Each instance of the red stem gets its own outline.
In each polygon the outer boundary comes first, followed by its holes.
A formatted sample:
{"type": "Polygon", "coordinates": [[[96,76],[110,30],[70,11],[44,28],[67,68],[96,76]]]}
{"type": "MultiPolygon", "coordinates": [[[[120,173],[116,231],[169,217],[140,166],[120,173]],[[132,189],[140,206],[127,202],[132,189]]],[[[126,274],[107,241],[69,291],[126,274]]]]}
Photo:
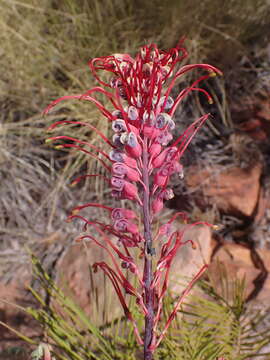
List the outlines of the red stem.
{"type": "Polygon", "coordinates": [[[153,251],[152,246],[151,220],[150,217],[150,195],[149,184],[148,161],[149,161],[148,156],[147,140],[145,137],[143,147],[142,162],[143,160],[142,176],[145,187],[143,190],[143,219],[144,227],[145,249],[144,276],[143,274],[144,288],[144,297],[145,305],[147,310],[147,314],[145,317],[144,349],[144,360],[153,360],[153,352],[150,348],[152,341],[153,336],[154,318],[154,291],[151,287],[153,277],[152,260],[153,251]]]}

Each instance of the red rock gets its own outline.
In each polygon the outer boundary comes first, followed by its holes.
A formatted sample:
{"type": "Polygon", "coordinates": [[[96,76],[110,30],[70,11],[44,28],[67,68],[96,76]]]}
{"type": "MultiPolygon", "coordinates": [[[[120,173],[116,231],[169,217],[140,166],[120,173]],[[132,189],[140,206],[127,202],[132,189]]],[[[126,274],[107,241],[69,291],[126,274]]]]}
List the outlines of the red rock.
{"type": "MultiPolygon", "coordinates": [[[[258,269],[252,261],[250,249],[244,247],[236,244],[224,244],[217,252],[214,256],[214,258],[209,268],[209,273],[215,283],[217,290],[221,291],[220,276],[220,265],[224,266],[226,271],[229,284],[236,280],[245,278],[246,288],[246,294],[245,292],[246,299],[255,289],[255,285],[254,280],[262,273],[261,269],[258,269]]],[[[265,274],[266,278],[261,289],[253,301],[258,302],[262,304],[269,305],[270,291],[270,280],[269,275],[265,274]]],[[[270,250],[262,249],[256,249],[257,252],[261,258],[267,271],[270,271],[270,250]]]]}
{"type": "Polygon", "coordinates": [[[223,211],[247,216],[251,216],[257,203],[260,189],[260,182],[259,182],[262,170],[261,164],[255,164],[254,166],[243,169],[235,167],[224,170],[220,167],[211,170],[202,170],[197,167],[194,167],[190,169],[186,177],[187,186],[192,189],[199,187],[208,202],[215,202],[218,208],[223,211]]]}

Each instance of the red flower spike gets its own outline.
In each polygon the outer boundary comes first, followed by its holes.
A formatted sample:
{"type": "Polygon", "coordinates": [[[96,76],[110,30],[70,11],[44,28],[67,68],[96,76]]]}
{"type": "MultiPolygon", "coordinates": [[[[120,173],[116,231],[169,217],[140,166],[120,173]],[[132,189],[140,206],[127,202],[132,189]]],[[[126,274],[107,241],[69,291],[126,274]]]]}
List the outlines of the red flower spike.
{"type": "Polygon", "coordinates": [[[173,231],[172,223],[179,215],[186,219],[182,213],[178,213],[165,224],[161,226],[153,239],[153,216],[162,210],[163,202],[174,197],[173,190],[167,187],[171,175],[178,172],[181,179],[183,175],[181,159],[190,142],[208,118],[209,114],[204,115],[195,121],[169,146],[175,126],[174,115],[177,108],[185,98],[195,91],[205,96],[212,103],[212,99],[207,91],[199,87],[201,82],[221,72],[214,67],[206,64],[186,65],[182,67],[177,66],[187,55],[182,39],[176,47],[167,51],[160,51],[155,44],[144,46],[134,59],[128,54],[115,54],[94,59],[89,62],[89,67],[99,83],[108,89],[97,86],[79,95],[65,96],[50,104],[45,113],[60,102],[69,99],[75,99],[88,101],[95,105],[111,124],[114,133],[111,141],[92,125],[86,123],[66,120],[60,121],[50,126],[48,130],[53,130],[57,125],[65,124],[86,126],[97,133],[102,140],[110,146],[110,152],[85,141],[66,136],[54,136],[47,141],[66,140],[73,143],[57,144],[57,148],[72,148],[89,155],[101,163],[111,176],[110,180],[102,174],[96,174],[81,176],[74,181],[75,183],[88,176],[100,176],[110,183],[112,190],[111,194],[117,199],[126,199],[138,202],[142,209],[140,217],[134,211],[123,208],[113,208],[93,203],[84,204],[75,208],[69,220],[76,218],[84,222],[84,231],[91,225],[100,236],[99,241],[90,235],[81,236],[77,241],[88,239],[105,250],[113,264],[113,268],[102,262],[94,265],[94,270],[102,269],[114,287],[127,319],[132,322],[137,339],[140,344],[144,343],[144,359],[152,360],[154,351],[164,336],[183,299],[204,269],[192,281],[174,308],[160,336],[157,326],[162,313],[163,300],[168,288],[169,276],[172,262],[181,246],[190,243],[195,246],[191,239],[183,242],[183,233],[189,228],[199,223],[188,225],[183,231],[173,231]],[[125,293],[135,297],[136,303],[145,316],[145,327],[144,340],[140,338],[139,331],[125,300],[125,293]],[[89,207],[99,207],[110,212],[112,224],[107,225],[96,221],[91,221],[75,213],[89,207]],[[205,73],[184,89],[173,99],[172,90],[177,81],[188,72],[199,68],[205,73]],[[157,261],[151,260],[155,253],[152,243],[162,236],[167,240],[161,247],[157,261]],[[139,248],[140,253],[139,260],[144,260],[144,274],[140,274],[132,253],[134,247],[139,248]],[[123,267],[138,279],[139,286],[135,288],[124,275],[123,267]],[[113,108],[112,112],[94,97],[101,95],[108,100],[113,108]],[[111,79],[107,82],[98,75],[101,70],[111,73],[111,79]],[[131,221],[136,218],[141,219],[144,229],[140,229],[138,225],[131,221]],[[111,240],[110,235],[119,240],[117,245],[111,240]],[[84,147],[91,147],[90,151],[84,147]]]}

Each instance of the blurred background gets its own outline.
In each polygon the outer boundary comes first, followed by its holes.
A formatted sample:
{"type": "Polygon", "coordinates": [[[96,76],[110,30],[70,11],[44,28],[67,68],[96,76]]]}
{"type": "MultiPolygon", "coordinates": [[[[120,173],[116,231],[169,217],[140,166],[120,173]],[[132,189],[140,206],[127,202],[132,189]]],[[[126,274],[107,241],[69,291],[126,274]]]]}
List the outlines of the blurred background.
{"type": "MultiPolygon", "coordinates": [[[[140,46],[154,41],[162,49],[173,47],[181,37],[186,37],[185,45],[189,53],[188,63],[209,63],[221,69],[225,76],[211,79],[203,85],[212,95],[215,101],[212,106],[199,96],[193,96],[187,99],[176,115],[177,134],[202,113],[210,112],[214,115],[189,148],[183,160],[185,167],[185,179],[180,183],[178,178],[173,180],[176,196],[167,206],[171,208],[186,209],[194,220],[201,219],[220,224],[222,229],[216,237],[216,242],[234,242],[254,244],[254,248],[270,248],[270,210],[269,205],[270,173],[270,4],[269,0],[154,0],[146,2],[138,0],[0,0],[0,140],[0,277],[5,285],[11,282],[17,274],[27,272],[28,257],[25,246],[29,246],[41,256],[49,268],[53,267],[79,230],[76,224],[67,224],[64,220],[75,205],[92,200],[98,201],[107,196],[108,191],[103,181],[90,182],[86,181],[73,188],[69,186],[75,177],[97,166],[87,156],[71,151],[56,150],[45,144],[46,128],[53,122],[64,119],[88,121],[106,133],[109,129],[107,123],[91,105],[73,101],[63,102],[47,117],[42,116],[42,112],[51,101],[61,96],[82,93],[94,86],[95,81],[87,65],[89,59],[100,56],[125,52],[135,55],[140,46]]],[[[98,139],[91,132],[77,128],[77,136],[95,143],[98,139]]],[[[198,75],[195,71],[178,84],[179,89],[198,75]]],[[[68,135],[75,130],[67,127],[63,130],[68,135]]],[[[92,216],[102,216],[98,212],[92,216]]]]}

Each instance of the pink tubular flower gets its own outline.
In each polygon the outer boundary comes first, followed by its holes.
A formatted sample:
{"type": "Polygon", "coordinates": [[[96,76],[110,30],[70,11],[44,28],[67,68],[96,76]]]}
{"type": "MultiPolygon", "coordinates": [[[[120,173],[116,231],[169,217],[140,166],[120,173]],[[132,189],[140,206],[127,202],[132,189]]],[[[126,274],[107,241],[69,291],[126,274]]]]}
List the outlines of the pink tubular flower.
{"type": "Polygon", "coordinates": [[[141,177],[138,171],[134,169],[129,167],[125,164],[121,163],[114,163],[112,167],[112,172],[114,176],[122,177],[126,177],[125,176],[131,181],[137,182],[139,181],[141,177]]]}
{"type": "Polygon", "coordinates": [[[137,234],[139,229],[137,225],[126,219],[118,219],[120,220],[116,220],[114,224],[114,229],[120,232],[128,232],[133,234],[137,234]]]}
{"type": "Polygon", "coordinates": [[[123,208],[114,208],[111,213],[111,217],[113,220],[126,219],[132,219],[136,218],[136,213],[134,211],[123,208]]]}
{"type": "Polygon", "coordinates": [[[167,51],[159,50],[155,44],[143,46],[134,59],[128,54],[117,54],[91,59],[89,66],[99,85],[82,94],[66,96],[52,102],[44,112],[47,113],[62,100],[76,99],[93,103],[110,124],[112,133],[110,139],[88,122],[62,120],[50,126],[49,131],[55,131],[58,125],[79,126],[87,127],[96,133],[105,146],[96,146],[88,142],[66,136],[56,136],[49,138],[48,142],[54,141],[67,143],[57,145],[57,148],[72,148],[82,152],[97,160],[107,174],[87,174],[74,180],[74,184],[87,177],[100,176],[111,186],[111,194],[116,200],[127,199],[134,202],[137,207],[138,212],[123,208],[115,208],[95,203],[89,203],[76,207],[69,219],[77,218],[84,222],[84,231],[93,226],[98,237],[91,234],[78,237],[77,242],[88,239],[105,250],[112,263],[112,267],[103,262],[94,264],[94,270],[101,269],[112,283],[127,318],[133,324],[135,333],[139,343],[144,345],[144,360],[152,360],[153,352],[162,339],[184,298],[200,275],[207,269],[205,265],[190,283],[176,304],[163,329],[157,329],[162,310],[163,299],[168,286],[168,280],[171,264],[178,250],[184,245],[181,232],[172,232],[171,224],[180,213],[176,214],[168,223],[161,225],[153,240],[153,218],[162,210],[165,201],[174,197],[173,191],[168,185],[172,174],[178,173],[182,179],[182,157],[190,142],[209,117],[208,113],[191,123],[183,133],[170,144],[173,138],[172,133],[176,125],[174,118],[175,111],[184,99],[193,92],[200,92],[211,103],[212,99],[206,90],[200,88],[200,82],[221,72],[213,66],[207,64],[179,65],[187,55],[181,40],[176,47],[167,51]],[[126,302],[125,294],[136,297],[136,303],[145,317],[145,328],[143,341],[126,302]],[[180,78],[193,69],[200,69],[204,74],[173,98],[172,89],[180,78]],[[91,220],[77,213],[94,207],[109,211],[111,216],[111,223],[107,224],[91,220]],[[139,261],[143,261],[143,266],[137,266],[132,255],[133,248],[138,248],[141,255],[139,261]],[[162,236],[166,239],[157,255],[152,243],[162,236]],[[125,274],[127,270],[137,278],[138,289],[132,286],[125,274]],[[108,108],[98,100],[99,95],[106,98],[110,104],[108,108]],[[109,73],[112,77],[107,81],[100,76],[101,72],[109,73]],[[156,255],[157,261],[150,260],[156,255]],[[153,263],[158,264],[154,270],[153,263]],[[113,240],[107,235],[113,235],[113,240]]]}

